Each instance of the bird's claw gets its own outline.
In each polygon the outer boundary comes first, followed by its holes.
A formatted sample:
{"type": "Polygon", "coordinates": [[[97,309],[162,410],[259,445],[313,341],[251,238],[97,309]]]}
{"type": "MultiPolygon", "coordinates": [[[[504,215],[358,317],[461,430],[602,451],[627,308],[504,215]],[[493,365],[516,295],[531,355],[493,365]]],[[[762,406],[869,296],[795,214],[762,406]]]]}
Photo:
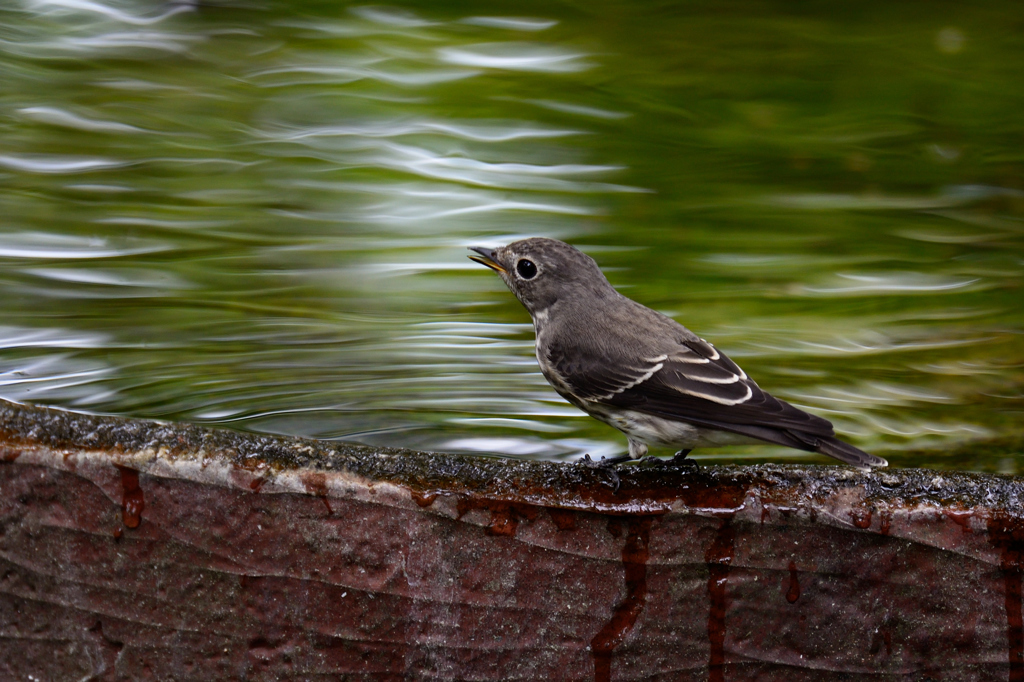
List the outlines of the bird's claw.
{"type": "Polygon", "coordinates": [[[699,466],[695,460],[689,458],[688,456],[691,450],[689,449],[679,451],[667,462],[676,467],[680,467],[697,469],[699,466]]]}
{"type": "Polygon", "coordinates": [[[667,459],[651,455],[646,456],[640,459],[638,465],[660,468],[670,468],[677,469],[679,468],[694,469],[698,468],[698,464],[687,456],[690,450],[681,450],[672,457],[667,459]]]}
{"type": "Polygon", "coordinates": [[[621,484],[621,479],[615,467],[621,460],[617,458],[607,458],[603,457],[599,460],[592,459],[589,454],[585,454],[580,463],[589,468],[601,469],[607,473],[613,488],[613,493],[617,494],[621,484]]]}

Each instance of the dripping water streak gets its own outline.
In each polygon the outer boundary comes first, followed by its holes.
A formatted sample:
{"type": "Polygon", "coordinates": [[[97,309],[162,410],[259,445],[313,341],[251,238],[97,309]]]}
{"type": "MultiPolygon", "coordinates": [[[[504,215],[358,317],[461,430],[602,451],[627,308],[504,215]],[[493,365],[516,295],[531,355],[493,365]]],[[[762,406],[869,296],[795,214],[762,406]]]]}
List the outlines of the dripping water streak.
{"type": "MultiPolygon", "coordinates": [[[[625,598],[615,609],[611,619],[591,641],[591,649],[594,660],[596,682],[608,682],[611,678],[611,660],[613,651],[621,644],[630,633],[645,605],[647,593],[647,562],[649,558],[650,530],[654,517],[644,516],[629,519],[627,537],[622,550],[622,561],[625,574],[625,598]]],[[[609,518],[609,526],[620,523],[619,518],[609,518]]]]}
{"type": "Polygon", "coordinates": [[[709,671],[708,678],[709,682],[724,682],[724,668],[725,658],[724,645],[726,633],[726,625],[725,620],[728,608],[727,582],[734,553],[735,529],[731,526],[731,516],[724,519],[714,539],[705,554],[709,574],[708,578],[709,610],[707,630],[710,647],[708,667],[709,671]]]}

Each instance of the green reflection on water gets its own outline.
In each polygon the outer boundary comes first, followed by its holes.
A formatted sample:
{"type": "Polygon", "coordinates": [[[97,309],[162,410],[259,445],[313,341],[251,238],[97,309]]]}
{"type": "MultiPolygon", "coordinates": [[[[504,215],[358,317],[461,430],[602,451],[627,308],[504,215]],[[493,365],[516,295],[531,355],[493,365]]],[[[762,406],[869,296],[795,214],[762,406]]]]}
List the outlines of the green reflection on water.
{"type": "MultiPolygon", "coordinates": [[[[529,318],[495,277],[465,259],[465,246],[539,235],[569,239],[595,256],[621,291],[676,318],[732,355],[764,388],[833,420],[839,432],[894,463],[1016,472],[1020,458],[1024,350],[1020,296],[1024,202],[1024,44],[1012,2],[983,3],[939,13],[933,3],[684,3],[516,4],[516,17],[500,17],[485,3],[414,3],[388,8],[309,2],[188,6],[138,2],[23,1],[0,8],[0,265],[0,396],[99,412],[189,420],[249,429],[445,450],[482,450],[534,457],[611,454],[625,445],[618,433],[575,412],[547,386],[534,364],[529,318]]],[[[709,459],[813,459],[803,453],[755,447],[697,453],[709,459]]]]}

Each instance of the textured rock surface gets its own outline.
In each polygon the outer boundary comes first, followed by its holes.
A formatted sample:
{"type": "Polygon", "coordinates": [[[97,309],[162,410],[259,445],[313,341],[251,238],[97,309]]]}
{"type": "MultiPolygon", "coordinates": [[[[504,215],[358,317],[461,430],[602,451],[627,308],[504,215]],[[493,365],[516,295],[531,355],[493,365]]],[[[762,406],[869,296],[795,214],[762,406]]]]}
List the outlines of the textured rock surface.
{"type": "Polygon", "coordinates": [[[430,454],[212,431],[189,426],[93,417],[0,403],[0,679],[661,680],[1024,680],[1021,586],[1024,485],[1011,478],[902,469],[862,474],[839,467],[709,467],[693,472],[641,467],[625,468],[617,495],[604,473],[573,466],[430,454]]]}

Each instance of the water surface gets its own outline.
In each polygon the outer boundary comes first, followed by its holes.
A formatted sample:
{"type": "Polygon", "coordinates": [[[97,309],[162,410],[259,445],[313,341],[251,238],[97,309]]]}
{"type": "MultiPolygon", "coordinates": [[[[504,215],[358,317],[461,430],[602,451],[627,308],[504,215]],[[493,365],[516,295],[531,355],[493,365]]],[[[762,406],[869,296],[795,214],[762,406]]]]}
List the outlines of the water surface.
{"type": "MultiPolygon", "coordinates": [[[[569,240],[595,257],[620,291],[681,321],[731,355],[767,390],[833,420],[841,434],[897,464],[1017,472],[1021,449],[1024,351],[1021,285],[1024,268],[1024,26],[1009,1],[938,7],[933,3],[759,3],[516,3],[514,15],[497,14],[493,3],[410,3],[388,7],[305,1],[184,3],[75,0],[14,0],[0,8],[0,396],[100,413],[192,421],[241,429],[431,449],[558,459],[623,452],[624,437],[574,410],[550,389],[536,367],[529,317],[493,274],[465,259],[466,248],[540,235],[569,240]]],[[[694,453],[707,461],[826,460],[768,446],[694,453]]]]}

